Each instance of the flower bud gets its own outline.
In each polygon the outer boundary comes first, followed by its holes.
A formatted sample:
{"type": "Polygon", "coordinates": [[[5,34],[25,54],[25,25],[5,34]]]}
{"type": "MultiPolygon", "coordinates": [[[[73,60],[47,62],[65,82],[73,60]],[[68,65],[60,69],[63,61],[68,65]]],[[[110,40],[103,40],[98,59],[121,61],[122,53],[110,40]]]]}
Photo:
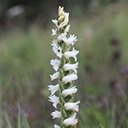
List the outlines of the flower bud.
{"type": "Polygon", "coordinates": [[[63,15],[58,18],[58,20],[60,24],[63,20],[64,22],[65,17],[63,15]]]}
{"type": "Polygon", "coordinates": [[[63,11],[64,7],[59,6],[58,11],[58,16],[63,16],[64,14],[64,9],[63,11]]]}

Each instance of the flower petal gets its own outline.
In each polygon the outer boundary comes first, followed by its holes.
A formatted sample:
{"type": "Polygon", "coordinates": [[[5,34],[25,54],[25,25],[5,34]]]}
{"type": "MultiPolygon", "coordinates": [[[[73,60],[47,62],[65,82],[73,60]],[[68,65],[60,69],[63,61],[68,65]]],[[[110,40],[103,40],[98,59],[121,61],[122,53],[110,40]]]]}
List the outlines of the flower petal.
{"type": "Polygon", "coordinates": [[[52,35],[51,33],[52,36],[57,35],[57,29],[52,29],[52,35]]]}
{"type": "Polygon", "coordinates": [[[58,11],[58,15],[60,16],[64,15],[64,7],[59,6],[58,11]]]}

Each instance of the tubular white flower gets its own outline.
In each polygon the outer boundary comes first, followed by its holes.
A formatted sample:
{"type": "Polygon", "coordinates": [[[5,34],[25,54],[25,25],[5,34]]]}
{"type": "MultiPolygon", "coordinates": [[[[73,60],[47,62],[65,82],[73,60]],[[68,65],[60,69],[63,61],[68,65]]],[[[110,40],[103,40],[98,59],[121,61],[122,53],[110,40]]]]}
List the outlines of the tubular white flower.
{"type": "Polygon", "coordinates": [[[52,96],[49,96],[49,101],[52,102],[54,107],[57,108],[57,104],[59,103],[59,97],[58,97],[54,95],[50,95],[52,96]]]}
{"type": "Polygon", "coordinates": [[[65,41],[67,39],[66,35],[68,34],[66,33],[61,33],[58,37],[57,39],[60,41],[63,40],[61,41],[65,41]]]}
{"type": "Polygon", "coordinates": [[[77,124],[78,123],[78,119],[76,119],[76,113],[73,114],[73,115],[66,119],[65,119],[63,123],[66,125],[64,126],[73,126],[77,124]]]}
{"type": "Polygon", "coordinates": [[[78,62],[74,63],[76,64],[70,64],[68,63],[63,66],[63,67],[65,71],[72,70],[76,73],[77,73],[77,70],[76,70],[78,67],[78,62]]]}
{"type": "Polygon", "coordinates": [[[55,124],[54,127],[55,128],[60,128],[60,126],[55,124]]]}
{"type": "Polygon", "coordinates": [[[57,72],[52,75],[50,75],[51,80],[55,80],[55,79],[59,78],[59,72],[57,72]]]}
{"type": "MultiPolygon", "coordinates": [[[[69,37],[67,37],[67,33],[66,32],[59,35],[58,38],[56,39],[64,41],[66,43],[66,45],[74,45],[77,40],[77,37],[74,34],[69,36],[69,37]]],[[[68,27],[68,26],[67,26],[68,27]]],[[[68,29],[68,28],[67,29],[68,29]]]]}
{"type": "Polygon", "coordinates": [[[76,74],[73,73],[68,75],[64,77],[63,76],[62,82],[66,83],[65,84],[72,81],[76,80],[78,77],[76,74]]]}
{"type": "Polygon", "coordinates": [[[62,95],[65,97],[69,95],[75,94],[77,91],[77,90],[76,86],[72,86],[74,87],[69,87],[68,89],[64,89],[62,92],[62,95]]]}
{"type": "Polygon", "coordinates": [[[59,84],[55,85],[49,85],[48,88],[51,92],[51,95],[55,94],[59,89],[59,84]]]}
{"type": "Polygon", "coordinates": [[[51,45],[53,46],[53,51],[60,59],[62,56],[62,50],[60,46],[59,47],[55,41],[53,41],[51,45]]]}
{"type": "Polygon", "coordinates": [[[78,104],[81,102],[79,101],[75,102],[71,102],[65,103],[64,107],[65,107],[66,110],[73,110],[77,112],[78,112],[79,108],[78,104]]]}
{"type": "Polygon", "coordinates": [[[57,71],[59,67],[60,63],[60,60],[56,59],[52,59],[50,62],[50,63],[53,67],[54,70],[57,71]]]}
{"type": "Polygon", "coordinates": [[[66,51],[64,54],[64,55],[68,60],[70,57],[74,58],[75,61],[77,61],[77,57],[76,57],[79,52],[80,51],[78,51],[73,48],[73,50],[71,51],[66,51]]]}
{"type": "Polygon", "coordinates": [[[77,40],[77,37],[73,34],[74,35],[70,35],[69,38],[65,38],[64,41],[67,45],[74,45],[77,40]]]}
{"type": "Polygon", "coordinates": [[[53,118],[53,119],[58,118],[62,117],[61,116],[61,112],[56,110],[57,111],[52,112],[51,115],[53,118]]]}

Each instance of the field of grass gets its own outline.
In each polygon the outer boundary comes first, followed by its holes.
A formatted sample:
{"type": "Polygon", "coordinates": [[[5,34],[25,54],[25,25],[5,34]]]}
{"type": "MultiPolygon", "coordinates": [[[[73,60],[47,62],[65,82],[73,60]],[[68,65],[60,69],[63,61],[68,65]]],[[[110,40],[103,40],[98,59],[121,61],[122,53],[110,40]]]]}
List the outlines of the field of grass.
{"type": "MultiPolygon", "coordinates": [[[[86,18],[82,18],[78,20],[74,18],[70,20],[71,26],[71,33],[75,33],[78,37],[78,41],[76,47],[80,52],[78,57],[79,65],[79,72],[78,70],[79,78],[75,84],[78,86],[79,91],[76,97],[81,100],[79,118],[79,128],[128,128],[128,56],[128,18],[127,16],[128,10],[126,5],[116,7],[110,6],[104,9],[91,14],[86,18]]],[[[50,83],[49,75],[52,73],[52,69],[50,65],[50,59],[54,57],[51,46],[51,31],[52,25],[50,25],[48,29],[40,29],[35,26],[28,31],[24,31],[14,30],[8,33],[1,35],[0,40],[0,128],[50,128],[53,122],[50,115],[53,108],[48,101],[49,92],[47,88],[50,83]]]]}

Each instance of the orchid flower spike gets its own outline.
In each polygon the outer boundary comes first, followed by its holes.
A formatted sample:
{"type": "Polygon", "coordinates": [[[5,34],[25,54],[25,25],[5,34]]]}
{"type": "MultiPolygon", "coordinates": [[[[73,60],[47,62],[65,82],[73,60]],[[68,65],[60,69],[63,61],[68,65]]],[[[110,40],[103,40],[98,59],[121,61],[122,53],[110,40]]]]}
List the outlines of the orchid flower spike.
{"type": "Polygon", "coordinates": [[[77,80],[78,76],[77,75],[77,69],[79,64],[77,61],[77,56],[79,52],[80,51],[75,50],[74,45],[76,44],[77,40],[77,36],[76,36],[73,34],[69,34],[70,25],[69,24],[69,13],[68,13],[64,11],[64,7],[60,7],[59,5],[58,12],[58,19],[56,19],[52,20],[56,28],[52,29],[52,34],[53,38],[51,46],[52,44],[52,49],[56,57],[50,61],[50,63],[52,66],[54,70],[54,71],[53,75],[50,75],[51,81],[54,81],[54,84],[50,84],[48,87],[48,89],[50,92],[49,100],[52,104],[53,106],[56,110],[53,112],[51,112],[51,115],[53,119],[58,119],[57,124],[54,124],[53,128],[70,128],[68,127],[76,128],[78,123],[77,114],[79,111],[79,105],[80,101],[76,101],[74,100],[74,96],[77,91],[77,87],[73,85],[74,81],[77,80]]]}

